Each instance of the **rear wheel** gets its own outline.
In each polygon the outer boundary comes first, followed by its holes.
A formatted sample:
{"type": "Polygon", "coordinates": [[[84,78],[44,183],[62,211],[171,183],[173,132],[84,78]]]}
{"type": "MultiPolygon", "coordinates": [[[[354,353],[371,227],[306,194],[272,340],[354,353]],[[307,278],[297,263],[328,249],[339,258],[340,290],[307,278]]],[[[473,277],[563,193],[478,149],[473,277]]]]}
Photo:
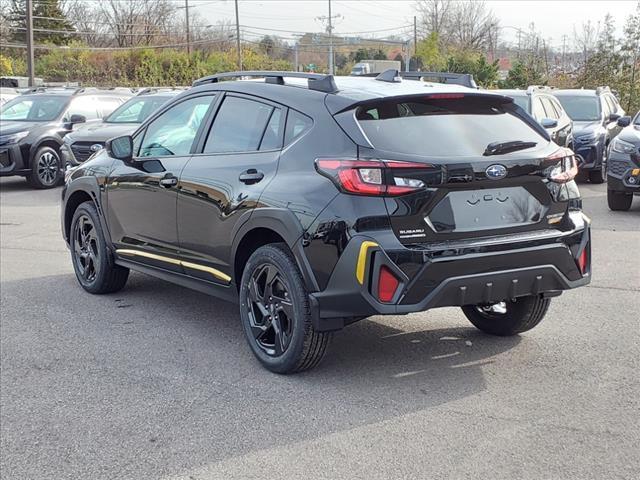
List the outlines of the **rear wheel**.
{"type": "Polygon", "coordinates": [[[121,290],[126,283],[129,273],[129,269],[114,264],[110,258],[96,208],[92,202],[84,202],[76,209],[72,221],[70,233],[70,245],[73,265],[78,282],[86,291],[96,294],[112,293],[121,290]]]}
{"type": "Polygon", "coordinates": [[[330,332],[316,332],[313,328],[311,319],[309,299],[301,274],[291,253],[285,244],[279,243],[264,246],[255,251],[249,259],[243,271],[240,289],[240,315],[247,340],[254,354],[264,367],[276,373],[293,373],[309,369],[317,365],[324,356],[331,337],[330,332]]]}
{"type": "Polygon", "coordinates": [[[33,159],[31,167],[31,171],[27,179],[30,185],[35,188],[42,189],[52,188],[58,185],[62,179],[62,169],[60,155],[55,149],[46,146],[38,149],[33,159]]]}
{"type": "Polygon", "coordinates": [[[619,192],[609,189],[607,191],[607,199],[609,208],[614,211],[626,211],[630,209],[633,199],[633,194],[623,192],[619,192]]]}
{"type": "Polygon", "coordinates": [[[533,328],[542,321],[550,305],[550,299],[530,296],[508,301],[485,305],[472,305],[462,307],[464,314],[474,326],[486,333],[501,336],[510,336],[525,332],[533,328]]]}

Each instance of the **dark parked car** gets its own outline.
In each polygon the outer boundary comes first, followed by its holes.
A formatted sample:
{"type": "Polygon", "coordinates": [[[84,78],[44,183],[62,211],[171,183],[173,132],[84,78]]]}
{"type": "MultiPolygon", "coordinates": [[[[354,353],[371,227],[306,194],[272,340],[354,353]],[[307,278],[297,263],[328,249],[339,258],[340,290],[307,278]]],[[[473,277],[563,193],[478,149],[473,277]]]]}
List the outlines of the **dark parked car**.
{"type": "Polygon", "coordinates": [[[0,176],[24,176],[34,188],[50,188],[59,184],[63,178],[64,170],[60,149],[65,135],[71,131],[76,124],[99,121],[133,95],[123,90],[100,90],[93,88],[47,88],[41,87],[12,99],[0,107],[0,176]]]}
{"type": "Polygon", "coordinates": [[[102,148],[108,139],[119,136],[133,133],[146,118],[163,104],[185,89],[169,88],[146,88],[117,108],[101,122],[93,123],[83,128],[78,128],[65,136],[61,152],[66,165],[76,166],[85,161],[94,153],[102,148]]]}
{"type": "Polygon", "coordinates": [[[624,130],[610,143],[607,171],[607,194],[609,209],[614,210],[628,210],[631,206],[634,194],[640,195],[640,112],[632,119],[626,116],[619,119],[617,124],[624,130]]]}
{"type": "Polygon", "coordinates": [[[580,196],[573,179],[578,169],[572,152],[551,142],[547,132],[508,97],[453,85],[438,85],[381,74],[379,78],[338,77],[290,72],[238,72],[205,77],[150,116],[132,136],[112,138],[96,156],[69,172],[63,193],[62,227],[79,284],[90,293],[116,292],[124,287],[131,268],[239,303],[241,320],[251,350],[265,367],[276,372],[296,372],[316,365],[324,354],[333,331],[377,313],[393,315],[457,305],[477,328],[494,335],[514,335],[531,329],[545,317],[552,296],[590,282],[590,224],[580,209],[580,196]],[[265,81],[220,81],[239,77],[263,77],[265,81]]]}
{"type": "Polygon", "coordinates": [[[511,90],[495,90],[499,93],[513,98],[515,103],[521,107],[528,113],[546,129],[552,139],[557,145],[566,147],[573,148],[573,137],[572,135],[573,123],[571,119],[565,111],[559,101],[550,93],[553,89],[543,86],[531,86],[526,90],[513,89],[511,90]]]}
{"type": "Polygon", "coordinates": [[[579,167],[581,171],[588,172],[589,180],[593,183],[603,183],[605,179],[608,147],[612,139],[618,134],[621,129],[616,121],[625,114],[617,99],[608,87],[600,87],[595,90],[556,90],[552,92],[558,99],[573,121],[574,150],[581,160],[579,167]]]}

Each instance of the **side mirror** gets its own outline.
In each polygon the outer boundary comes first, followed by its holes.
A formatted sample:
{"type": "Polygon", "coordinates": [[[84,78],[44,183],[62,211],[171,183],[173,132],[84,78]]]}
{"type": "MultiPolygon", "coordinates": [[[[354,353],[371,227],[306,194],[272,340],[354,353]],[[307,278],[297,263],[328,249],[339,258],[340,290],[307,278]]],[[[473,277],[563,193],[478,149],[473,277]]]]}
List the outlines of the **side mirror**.
{"type": "Polygon", "coordinates": [[[70,118],[69,123],[74,124],[81,123],[85,123],[87,120],[85,116],[84,115],[76,114],[72,114],[70,118]]]}
{"type": "Polygon", "coordinates": [[[609,115],[609,121],[612,122],[616,121],[621,118],[621,116],[615,113],[613,113],[609,115]]]}
{"type": "Polygon", "coordinates": [[[624,128],[625,127],[629,126],[631,123],[631,117],[629,116],[624,116],[617,119],[617,125],[624,128]]]}
{"type": "Polygon", "coordinates": [[[549,129],[557,127],[558,123],[557,119],[543,118],[540,122],[540,123],[545,129],[549,129]]]}
{"type": "Polygon", "coordinates": [[[108,140],[105,145],[107,152],[111,157],[127,162],[131,162],[133,158],[133,141],[132,137],[128,135],[125,135],[108,140]]]}

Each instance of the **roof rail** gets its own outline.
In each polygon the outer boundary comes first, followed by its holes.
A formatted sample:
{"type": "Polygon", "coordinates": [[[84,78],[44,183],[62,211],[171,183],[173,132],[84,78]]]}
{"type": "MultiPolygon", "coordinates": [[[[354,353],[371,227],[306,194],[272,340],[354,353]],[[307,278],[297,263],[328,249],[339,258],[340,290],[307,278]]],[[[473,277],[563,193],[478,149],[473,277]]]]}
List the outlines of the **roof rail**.
{"type": "Polygon", "coordinates": [[[531,85],[527,88],[526,92],[529,96],[533,91],[538,90],[551,90],[557,88],[552,86],[544,85],[531,85]]]}
{"type": "Polygon", "coordinates": [[[455,84],[464,86],[470,88],[477,89],[478,87],[472,74],[443,72],[432,72],[411,71],[407,72],[398,72],[401,78],[415,79],[419,80],[424,79],[435,79],[435,83],[455,84]]]}
{"type": "Polygon", "coordinates": [[[271,83],[280,85],[284,85],[284,78],[303,78],[308,79],[308,89],[328,93],[334,93],[338,91],[332,74],[323,74],[283,71],[236,71],[234,72],[227,72],[216,74],[198,79],[193,82],[193,87],[211,83],[216,83],[225,78],[255,77],[256,78],[265,77],[265,83],[271,83]]]}
{"type": "Polygon", "coordinates": [[[183,91],[188,89],[188,86],[174,86],[172,87],[146,87],[139,90],[136,93],[137,96],[153,93],[167,92],[174,91],[183,91]]]}
{"type": "Polygon", "coordinates": [[[596,88],[596,94],[599,95],[605,92],[611,92],[611,90],[609,86],[600,86],[596,88]]]}

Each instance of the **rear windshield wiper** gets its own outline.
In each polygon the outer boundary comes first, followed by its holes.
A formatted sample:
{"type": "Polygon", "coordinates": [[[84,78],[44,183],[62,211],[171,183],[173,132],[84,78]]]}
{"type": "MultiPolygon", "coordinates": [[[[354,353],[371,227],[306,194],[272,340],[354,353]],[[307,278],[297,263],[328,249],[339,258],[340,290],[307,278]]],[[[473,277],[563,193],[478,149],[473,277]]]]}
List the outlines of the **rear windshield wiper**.
{"type": "Polygon", "coordinates": [[[515,140],[517,141],[503,142],[498,142],[490,143],[486,148],[483,154],[485,156],[497,155],[504,154],[533,147],[535,147],[538,143],[530,141],[525,141],[515,140]]]}

